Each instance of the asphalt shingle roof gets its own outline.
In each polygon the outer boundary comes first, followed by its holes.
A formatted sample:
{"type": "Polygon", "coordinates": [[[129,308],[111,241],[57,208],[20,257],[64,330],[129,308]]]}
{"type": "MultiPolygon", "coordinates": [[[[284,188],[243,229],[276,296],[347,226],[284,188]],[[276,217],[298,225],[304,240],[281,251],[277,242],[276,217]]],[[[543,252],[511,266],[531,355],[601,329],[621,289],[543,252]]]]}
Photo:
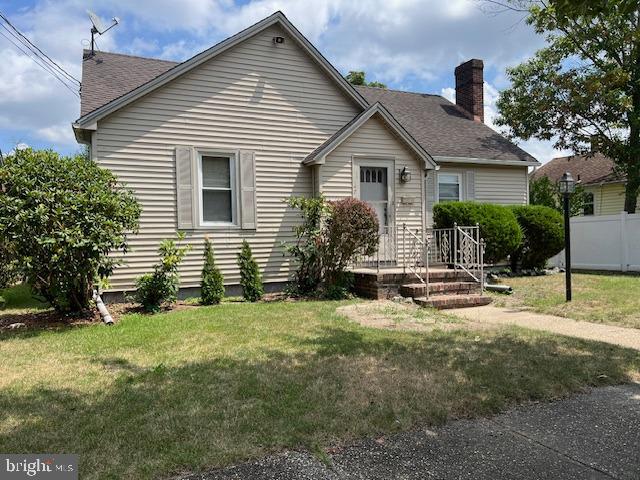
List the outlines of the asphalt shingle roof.
{"type": "MultiPolygon", "coordinates": [[[[512,161],[534,161],[533,157],[484,124],[471,120],[462,109],[441,96],[369,87],[358,86],[356,90],[371,104],[379,101],[424,149],[433,156],[463,157],[512,161]]],[[[97,52],[94,56],[86,58],[87,50],[83,62],[81,101],[81,117],[89,113],[155,78],[178,64],[170,61],[103,52],[97,52]]]]}
{"type": "Polygon", "coordinates": [[[176,62],[103,52],[97,51],[94,56],[88,56],[90,50],[84,50],[82,74],[81,105],[81,117],[153,79],[176,65],[176,62]]]}
{"type": "Polygon", "coordinates": [[[464,110],[441,96],[429,94],[408,92],[372,87],[357,86],[357,89],[369,103],[380,101],[417,141],[433,156],[463,157],[512,161],[516,160],[527,161],[535,161],[533,157],[510,141],[486,125],[470,119],[464,110]]]}
{"type": "Polygon", "coordinates": [[[609,158],[599,153],[589,157],[574,155],[555,158],[535,171],[531,176],[535,179],[545,176],[555,183],[560,179],[565,172],[570,172],[574,179],[585,185],[590,184],[616,182],[623,181],[624,177],[617,174],[613,171],[614,162],[609,158]]]}

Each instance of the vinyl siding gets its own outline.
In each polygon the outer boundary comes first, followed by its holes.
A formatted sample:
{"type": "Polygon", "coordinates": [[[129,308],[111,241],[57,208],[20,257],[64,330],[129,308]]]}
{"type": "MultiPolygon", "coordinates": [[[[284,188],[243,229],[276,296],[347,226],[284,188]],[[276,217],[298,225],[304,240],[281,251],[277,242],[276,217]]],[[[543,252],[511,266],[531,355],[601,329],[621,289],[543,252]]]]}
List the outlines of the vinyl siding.
{"type": "MultiPolygon", "coordinates": [[[[585,188],[585,191],[594,193],[594,215],[604,215],[617,214],[624,211],[625,193],[625,188],[623,184],[617,183],[619,184],[607,184],[596,186],[590,186],[585,188]]],[[[639,201],[636,206],[640,206],[640,196],[639,201]]]]}
{"type": "Polygon", "coordinates": [[[134,189],[143,209],[139,234],[131,238],[131,250],[125,257],[126,264],[117,268],[110,281],[113,290],[133,289],[135,277],[150,271],[157,258],[157,246],[162,239],[174,236],[176,230],[175,145],[189,145],[204,149],[236,151],[242,149],[255,150],[256,174],[257,230],[251,231],[234,228],[199,229],[188,231],[188,242],[194,247],[181,266],[181,287],[199,286],[203,240],[206,233],[213,240],[217,261],[225,276],[225,284],[238,284],[236,254],[243,238],[249,240],[266,282],[286,281],[289,276],[289,264],[283,253],[281,243],[293,239],[292,228],[298,221],[297,213],[284,206],[283,199],[291,195],[313,195],[312,170],[300,164],[304,157],[357,114],[360,110],[278,26],[269,28],[213,59],[100,121],[95,140],[98,162],[116,173],[123,182],[134,189]],[[276,46],[271,40],[276,35],[285,37],[285,44],[276,46]]]}
{"type": "Polygon", "coordinates": [[[353,181],[353,159],[360,161],[368,157],[372,159],[393,160],[395,164],[393,173],[395,200],[393,208],[396,226],[405,223],[414,230],[423,228],[421,182],[424,175],[423,163],[388,129],[378,115],[374,115],[330,154],[320,169],[320,189],[327,199],[333,200],[355,195],[355,185],[353,181]],[[399,172],[405,165],[412,175],[411,181],[407,183],[401,183],[399,179],[399,172]],[[404,197],[405,203],[401,202],[404,197]]]}
{"type": "Polygon", "coordinates": [[[528,199],[527,195],[528,185],[527,167],[512,167],[508,166],[500,167],[487,167],[474,164],[465,165],[453,164],[442,164],[440,171],[428,175],[426,183],[427,207],[427,225],[432,226],[432,207],[437,201],[437,190],[436,177],[438,173],[462,173],[462,199],[485,203],[491,203],[507,205],[512,204],[528,204],[528,199]],[[475,190],[473,198],[469,198],[466,188],[466,173],[471,171],[475,173],[475,190]]]}

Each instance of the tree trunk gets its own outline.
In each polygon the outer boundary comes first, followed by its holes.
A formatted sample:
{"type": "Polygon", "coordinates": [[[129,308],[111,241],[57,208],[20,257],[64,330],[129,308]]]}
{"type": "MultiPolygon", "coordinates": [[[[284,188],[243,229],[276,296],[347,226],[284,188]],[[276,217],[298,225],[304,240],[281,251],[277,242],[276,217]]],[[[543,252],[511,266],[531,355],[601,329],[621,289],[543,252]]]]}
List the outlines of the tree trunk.
{"type": "Polygon", "coordinates": [[[624,209],[627,213],[632,214],[636,213],[636,208],[638,197],[639,192],[640,194],[640,177],[639,179],[636,173],[636,178],[632,179],[628,178],[627,184],[625,190],[625,204],[624,209]]]}

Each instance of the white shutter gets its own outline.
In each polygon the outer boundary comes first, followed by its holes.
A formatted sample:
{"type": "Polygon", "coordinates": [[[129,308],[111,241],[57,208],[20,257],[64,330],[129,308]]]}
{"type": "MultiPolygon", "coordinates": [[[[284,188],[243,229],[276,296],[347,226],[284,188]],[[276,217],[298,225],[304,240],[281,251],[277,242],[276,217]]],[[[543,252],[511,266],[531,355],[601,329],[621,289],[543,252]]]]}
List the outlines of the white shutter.
{"type": "Polygon", "coordinates": [[[176,146],[176,174],[177,196],[177,223],[178,229],[192,229],[196,227],[195,204],[196,197],[194,177],[195,177],[195,161],[194,148],[187,146],[176,146]]]}
{"type": "Polygon", "coordinates": [[[475,171],[467,171],[465,176],[466,178],[466,200],[475,200],[475,171]]]}
{"type": "Polygon", "coordinates": [[[437,170],[428,170],[427,173],[425,183],[426,211],[426,220],[428,228],[432,227],[433,219],[433,206],[435,205],[437,196],[436,191],[437,187],[437,183],[436,179],[437,175],[437,170]]]}
{"type": "Polygon", "coordinates": [[[244,229],[250,229],[255,230],[257,225],[256,204],[255,155],[253,151],[241,150],[239,155],[240,165],[240,186],[241,190],[240,199],[240,205],[241,227],[244,229]]]}

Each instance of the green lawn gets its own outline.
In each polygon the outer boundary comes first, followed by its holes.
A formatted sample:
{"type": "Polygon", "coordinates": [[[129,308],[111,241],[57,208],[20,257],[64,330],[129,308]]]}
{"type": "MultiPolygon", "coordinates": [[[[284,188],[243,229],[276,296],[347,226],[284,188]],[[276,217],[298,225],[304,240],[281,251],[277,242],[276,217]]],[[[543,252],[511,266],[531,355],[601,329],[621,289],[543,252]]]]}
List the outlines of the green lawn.
{"type": "Polygon", "coordinates": [[[406,429],[418,424],[437,424],[451,418],[491,414],[519,401],[553,399],[591,385],[615,384],[639,377],[640,359],[636,351],[514,328],[495,331],[437,330],[425,333],[364,328],[335,314],[337,302],[276,302],[255,304],[229,303],[214,307],[192,308],[154,316],[128,315],[111,328],[100,324],[47,330],[23,330],[0,333],[0,452],[63,452],[80,454],[81,478],[155,478],[220,466],[288,447],[303,447],[320,453],[323,447],[345,440],[406,429]]]}
{"type": "Polygon", "coordinates": [[[515,292],[513,296],[496,295],[495,300],[497,305],[521,305],[530,307],[539,312],[552,314],[575,319],[621,326],[640,328],[640,276],[634,275],[595,273],[573,273],[572,278],[573,301],[569,303],[565,303],[565,274],[533,277],[505,278],[500,282],[512,286],[515,292]]]}

